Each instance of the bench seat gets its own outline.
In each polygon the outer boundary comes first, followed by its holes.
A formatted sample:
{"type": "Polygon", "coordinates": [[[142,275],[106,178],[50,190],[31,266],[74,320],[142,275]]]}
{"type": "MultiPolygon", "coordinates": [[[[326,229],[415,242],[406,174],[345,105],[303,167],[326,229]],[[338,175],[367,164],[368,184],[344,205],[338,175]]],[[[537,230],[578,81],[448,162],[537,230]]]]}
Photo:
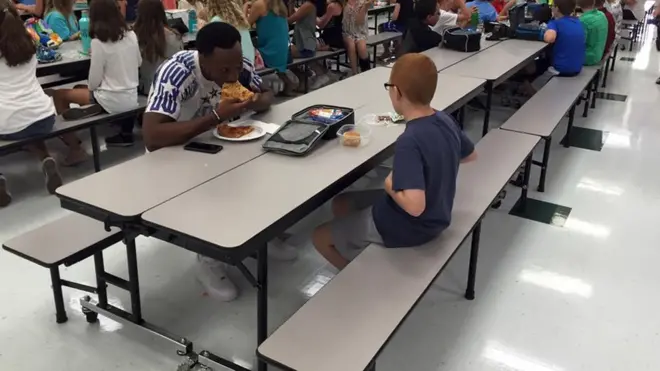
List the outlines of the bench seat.
{"type": "Polygon", "coordinates": [[[287,370],[308,371],[361,371],[374,366],[373,360],[424,294],[457,250],[473,231],[473,256],[476,269],[476,254],[474,250],[474,240],[478,240],[481,220],[493,201],[539,142],[539,137],[493,129],[475,145],[479,160],[460,166],[451,225],[435,240],[423,246],[403,249],[388,249],[375,245],[370,245],[265,341],[257,350],[258,355],[268,362],[287,370]]]}
{"type": "MultiPolygon", "coordinates": [[[[570,130],[573,124],[575,107],[578,103],[583,91],[591,84],[597,73],[596,68],[584,68],[578,76],[572,77],[554,77],[533,96],[502,125],[501,129],[538,136],[544,139],[545,143],[542,163],[534,163],[542,167],[538,188],[539,193],[544,191],[551,141],[551,135],[564,116],[569,112],[569,121],[566,138],[570,136],[570,130]]],[[[584,106],[590,105],[588,99],[584,106]]],[[[564,145],[568,147],[568,138],[564,145]]]]}
{"type": "Polygon", "coordinates": [[[377,56],[377,48],[379,45],[388,43],[402,38],[403,34],[399,32],[391,32],[382,32],[377,34],[371,35],[367,38],[366,43],[367,47],[373,47],[373,60],[372,62],[374,67],[376,66],[377,56]]]}
{"type": "Polygon", "coordinates": [[[73,213],[7,241],[3,245],[3,249],[13,254],[50,270],[56,310],[56,320],[58,324],[68,321],[62,295],[62,286],[67,286],[94,293],[96,289],[82,284],[61,280],[58,267],[62,265],[70,266],[102,251],[108,247],[122,240],[123,235],[119,229],[111,227],[109,232],[105,230],[103,223],[82,215],[73,213]]]}

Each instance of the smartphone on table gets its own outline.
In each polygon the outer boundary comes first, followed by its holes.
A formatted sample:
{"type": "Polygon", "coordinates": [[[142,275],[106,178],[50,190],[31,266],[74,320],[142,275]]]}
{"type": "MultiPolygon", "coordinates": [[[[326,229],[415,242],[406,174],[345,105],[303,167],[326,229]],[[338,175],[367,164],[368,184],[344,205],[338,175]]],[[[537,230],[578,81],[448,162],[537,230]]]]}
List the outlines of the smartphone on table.
{"type": "Polygon", "coordinates": [[[184,146],[184,150],[204,153],[211,154],[216,154],[222,150],[223,146],[215,144],[206,143],[200,142],[190,142],[184,146]]]}

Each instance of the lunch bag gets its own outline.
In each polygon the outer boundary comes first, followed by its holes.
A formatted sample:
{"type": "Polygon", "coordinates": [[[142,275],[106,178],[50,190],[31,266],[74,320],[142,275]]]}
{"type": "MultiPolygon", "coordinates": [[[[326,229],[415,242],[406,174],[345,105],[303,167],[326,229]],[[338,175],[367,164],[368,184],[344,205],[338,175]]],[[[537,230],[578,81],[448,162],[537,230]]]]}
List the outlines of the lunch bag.
{"type": "Polygon", "coordinates": [[[445,30],[443,34],[443,42],[444,46],[450,49],[465,52],[475,52],[480,50],[480,43],[482,35],[481,32],[464,29],[458,27],[445,30]]]}

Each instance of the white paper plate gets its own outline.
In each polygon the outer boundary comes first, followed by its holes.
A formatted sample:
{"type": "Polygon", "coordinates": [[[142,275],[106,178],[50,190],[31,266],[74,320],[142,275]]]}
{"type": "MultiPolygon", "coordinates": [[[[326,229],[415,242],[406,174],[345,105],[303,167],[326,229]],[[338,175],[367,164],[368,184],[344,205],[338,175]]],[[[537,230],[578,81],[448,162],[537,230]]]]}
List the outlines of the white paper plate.
{"type": "Polygon", "coordinates": [[[232,138],[221,136],[218,132],[217,128],[213,130],[213,134],[216,138],[227,141],[239,142],[250,141],[260,138],[267,134],[267,129],[263,123],[259,121],[253,120],[247,120],[228,124],[231,126],[251,126],[255,129],[247,135],[237,138],[232,138]]]}

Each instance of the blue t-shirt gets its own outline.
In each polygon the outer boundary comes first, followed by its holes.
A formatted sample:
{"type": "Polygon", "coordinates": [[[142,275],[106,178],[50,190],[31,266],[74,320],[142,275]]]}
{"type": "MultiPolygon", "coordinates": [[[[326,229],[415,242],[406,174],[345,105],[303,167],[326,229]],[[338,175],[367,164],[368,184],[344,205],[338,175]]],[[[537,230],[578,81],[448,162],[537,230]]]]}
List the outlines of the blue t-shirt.
{"type": "Polygon", "coordinates": [[[586,47],[586,37],[584,27],[578,18],[569,16],[564,16],[558,19],[552,20],[548,23],[548,29],[556,31],[557,35],[552,50],[552,65],[559,73],[575,74],[580,72],[585,61],[586,47]]]}
{"type": "Polygon", "coordinates": [[[420,245],[437,237],[450,223],[460,161],[474,151],[474,145],[461,130],[452,117],[443,112],[436,112],[436,114],[416,119],[407,123],[405,131],[396,141],[392,177],[392,186],[395,191],[415,189],[425,191],[426,207],[423,213],[418,217],[412,216],[405,211],[388,195],[374,204],[372,212],[375,225],[386,247],[410,247],[420,245]]]}
{"type": "Polygon", "coordinates": [[[489,1],[481,0],[477,0],[475,1],[471,1],[466,3],[466,8],[476,7],[478,10],[480,18],[482,22],[497,22],[497,12],[493,5],[489,1]]]}
{"type": "Polygon", "coordinates": [[[59,11],[53,10],[47,14],[44,20],[48,25],[52,31],[59,35],[63,41],[69,40],[73,35],[79,31],[79,27],[76,18],[74,14],[71,14],[68,19],[61,13],[59,11]]]}

